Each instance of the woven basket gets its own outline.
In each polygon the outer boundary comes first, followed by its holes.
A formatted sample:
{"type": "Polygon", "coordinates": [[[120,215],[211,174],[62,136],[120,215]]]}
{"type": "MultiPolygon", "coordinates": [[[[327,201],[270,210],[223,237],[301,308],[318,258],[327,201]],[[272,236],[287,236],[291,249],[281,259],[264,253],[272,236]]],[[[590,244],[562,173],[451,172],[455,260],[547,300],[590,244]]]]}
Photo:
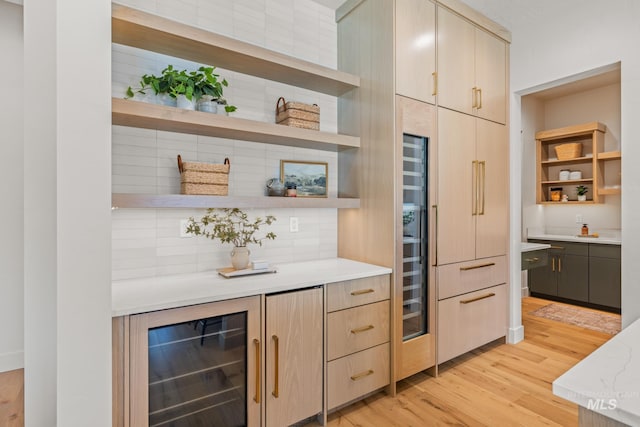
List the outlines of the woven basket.
{"type": "Polygon", "coordinates": [[[182,162],[181,155],[177,155],[178,167],[181,177],[181,194],[200,195],[221,195],[223,196],[228,194],[228,179],[230,167],[230,162],[228,158],[225,158],[224,164],[214,164],[195,162],[182,162]]]}
{"type": "Polygon", "coordinates": [[[581,156],[582,147],[582,143],[567,143],[560,145],[556,146],[555,149],[558,160],[568,160],[576,158],[581,156]]]}
{"type": "Polygon", "coordinates": [[[320,108],[315,104],[311,105],[297,102],[286,102],[284,97],[280,97],[276,104],[276,123],[279,124],[288,126],[315,130],[319,130],[320,108]]]}

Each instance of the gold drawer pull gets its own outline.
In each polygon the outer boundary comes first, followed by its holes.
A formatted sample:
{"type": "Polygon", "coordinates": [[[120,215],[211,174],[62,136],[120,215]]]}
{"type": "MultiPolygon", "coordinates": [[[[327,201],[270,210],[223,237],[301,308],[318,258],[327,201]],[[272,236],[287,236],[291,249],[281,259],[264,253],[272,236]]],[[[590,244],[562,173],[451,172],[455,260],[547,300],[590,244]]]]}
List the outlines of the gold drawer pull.
{"type": "Polygon", "coordinates": [[[461,300],[460,303],[463,304],[467,304],[481,300],[492,297],[496,295],[495,293],[490,293],[488,294],[474,298],[473,298],[466,300],[461,300]]]}
{"type": "Polygon", "coordinates": [[[275,398],[279,398],[279,339],[277,335],[271,335],[274,342],[274,388],[272,394],[275,398]]]}
{"type": "Polygon", "coordinates": [[[352,334],[356,334],[367,331],[373,329],[374,329],[374,325],[368,325],[359,328],[353,329],[350,331],[352,334]]]}
{"type": "Polygon", "coordinates": [[[253,341],[255,348],[255,354],[256,364],[255,369],[256,373],[255,380],[256,394],[255,392],[254,400],[256,403],[260,403],[260,379],[261,373],[260,368],[261,364],[260,355],[260,342],[258,339],[254,339],[253,341]]]}
{"type": "Polygon", "coordinates": [[[525,261],[528,262],[534,263],[539,261],[540,259],[537,257],[533,257],[535,258],[525,258],[525,261]]]}
{"type": "Polygon", "coordinates": [[[368,370],[351,376],[351,380],[356,381],[373,374],[375,372],[371,369],[368,370]]]}
{"type": "Polygon", "coordinates": [[[560,250],[564,250],[565,248],[561,246],[556,246],[552,245],[551,244],[550,249],[560,250]]]}
{"type": "Polygon", "coordinates": [[[465,271],[482,268],[487,267],[494,266],[495,264],[494,262],[490,262],[490,263],[481,264],[472,266],[464,267],[460,267],[460,269],[461,271],[465,271]]]}
{"type": "Polygon", "coordinates": [[[356,296],[366,294],[375,292],[373,291],[375,290],[370,288],[368,289],[364,289],[353,291],[350,293],[352,296],[356,296]]]}

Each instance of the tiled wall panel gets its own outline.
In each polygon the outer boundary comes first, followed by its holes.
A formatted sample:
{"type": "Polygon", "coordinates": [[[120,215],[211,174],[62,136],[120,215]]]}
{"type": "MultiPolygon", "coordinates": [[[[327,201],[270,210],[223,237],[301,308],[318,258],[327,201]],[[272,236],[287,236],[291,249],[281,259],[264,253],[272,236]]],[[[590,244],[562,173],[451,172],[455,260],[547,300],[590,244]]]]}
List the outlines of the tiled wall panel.
{"type": "MultiPolygon", "coordinates": [[[[176,160],[177,153],[185,160],[222,163],[227,156],[231,162],[229,194],[240,196],[264,196],[266,179],[279,176],[281,159],[321,161],[329,164],[329,197],[336,197],[337,155],[330,152],[119,126],[113,126],[112,192],[125,193],[170,194],[179,192],[179,176],[176,160]]],[[[308,0],[125,0],[124,4],[329,67],[335,68],[337,55],[334,11],[308,0]]],[[[231,247],[203,238],[180,238],[180,221],[190,217],[200,218],[206,211],[193,209],[117,209],[112,214],[113,257],[112,274],[113,280],[202,271],[228,266],[231,247]]],[[[250,216],[276,215],[277,221],[269,229],[278,235],[277,239],[265,241],[264,246],[251,245],[252,259],[264,259],[274,263],[332,257],[337,254],[337,213],[335,209],[250,209],[250,216]],[[290,216],[298,216],[300,232],[289,233],[290,216]]],[[[216,70],[230,82],[224,93],[230,103],[237,106],[236,117],[273,123],[276,100],[282,95],[288,100],[318,104],[321,109],[321,130],[331,132],[337,131],[337,102],[334,97],[221,69],[216,70]]],[[[128,86],[136,86],[141,74],[150,73],[158,75],[169,63],[180,69],[196,69],[200,64],[125,46],[114,44],[112,56],[112,95],[121,98],[128,86]]]]}

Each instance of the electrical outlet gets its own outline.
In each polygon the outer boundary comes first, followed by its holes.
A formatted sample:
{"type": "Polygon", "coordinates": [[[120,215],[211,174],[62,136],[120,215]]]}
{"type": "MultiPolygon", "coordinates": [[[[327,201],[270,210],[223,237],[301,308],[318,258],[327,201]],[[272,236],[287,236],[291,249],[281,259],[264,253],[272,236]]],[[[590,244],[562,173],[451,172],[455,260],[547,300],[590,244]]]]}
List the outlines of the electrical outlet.
{"type": "Polygon", "coordinates": [[[299,222],[297,217],[290,217],[290,232],[298,232],[299,230],[299,222]]]}
{"type": "Polygon", "coordinates": [[[582,214],[576,214],[575,218],[575,222],[578,224],[582,224],[583,222],[583,218],[582,214]]]}
{"type": "Polygon", "coordinates": [[[180,237],[183,238],[189,238],[193,237],[193,235],[186,232],[186,230],[188,226],[189,220],[187,219],[184,219],[180,220],[180,237]]]}

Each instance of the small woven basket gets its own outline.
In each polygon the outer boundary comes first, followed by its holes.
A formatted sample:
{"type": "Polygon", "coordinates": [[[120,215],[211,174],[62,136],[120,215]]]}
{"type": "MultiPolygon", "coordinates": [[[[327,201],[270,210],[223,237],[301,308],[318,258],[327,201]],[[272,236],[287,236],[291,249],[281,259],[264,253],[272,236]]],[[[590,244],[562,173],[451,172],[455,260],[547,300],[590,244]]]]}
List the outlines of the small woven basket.
{"type": "Polygon", "coordinates": [[[219,195],[224,196],[228,194],[228,180],[230,168],[230,162],[228,158],[225,158],[224,164],[214,164],[195,162],[183,162],[180,155],[177,156],[178,166],[181,177],[181,194],[198,195],[219,195]]]}
{"type": "Polygon", "coordinates": [[[576,158],[581,156],[582,147],[582,143],[568,143],[556,146],[555,149],[558,160],[568,160],[576,158]]]}
{"type": "Polygon", "coordinates": [[[315,130],[319,130],[320,108],[315,104],[311,105],[297,102],[286,102],[284,97],[280,97],[276,104],[276,123],[279,124],[288,126],[315,130]]]}

